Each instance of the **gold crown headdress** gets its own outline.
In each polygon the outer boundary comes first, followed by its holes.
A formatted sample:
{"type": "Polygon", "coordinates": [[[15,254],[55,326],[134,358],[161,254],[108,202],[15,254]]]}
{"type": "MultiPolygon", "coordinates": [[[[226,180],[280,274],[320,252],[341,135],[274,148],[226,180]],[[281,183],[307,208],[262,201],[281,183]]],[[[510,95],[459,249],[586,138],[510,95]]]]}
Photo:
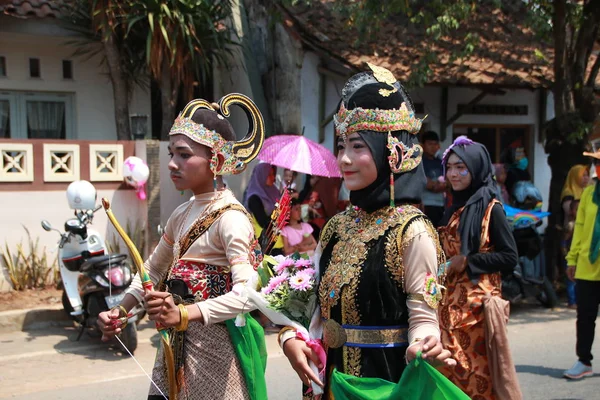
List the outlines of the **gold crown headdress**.
{"type": "Polygon", "coordinates": [[[353,133],[364,130],[387,133],[387,147],[390,152],[388,160],[391,169],[390,184],[391,199],[389,204],[394,205],[394,179],[393,174],[407,172],[416,168],[421,162],[423,150],[419,144],[408,146],[391,134],[395,131],[406,131],[411,134],[416,134],[420,131],[423,120],[416,117],[413,110],[409,110],[406,102],[402,102],[398,109],[366,109],[358,107],[348,111],[345,104],[358,89],[366,84],[383,83],[389,85],[391,89],[379,89],[379,94],[383,97],[387,97],[396,92],[401,88],[400,84],[389,70],[367,63],[372,72],[372,76],[366,73],[360,74],[348,82],[342,91],[343,100],[339,110],[334,117],[336,135],[345,138],[353,133]]]}
{"type": "Polygon", "coordinates": [[[220,98],[218,105],[202,99],[192,100],[177,117],[169,133],[170,136],[179,134],[184,135],[196,142],[211,148],[213,153],[210,164],[210,168],[215,175],[237,174],[243,171],[249,162],[256,158],[264,141],[264,121],[262,115],[253,101],[245,95],[233,93],[220,98]],[[219,133],[193,121],[192,117],[198,109],[205,109],[217,112],[219,118],[229,117],[230,113],[229,109],[230,105],[237,105],[245,111],[249,121],[248,133],[243,139],[236,141],[227,141],[219,133]],[[223,165],[219,168],[218,157],[219,153],[224,159],[223,165]]]}

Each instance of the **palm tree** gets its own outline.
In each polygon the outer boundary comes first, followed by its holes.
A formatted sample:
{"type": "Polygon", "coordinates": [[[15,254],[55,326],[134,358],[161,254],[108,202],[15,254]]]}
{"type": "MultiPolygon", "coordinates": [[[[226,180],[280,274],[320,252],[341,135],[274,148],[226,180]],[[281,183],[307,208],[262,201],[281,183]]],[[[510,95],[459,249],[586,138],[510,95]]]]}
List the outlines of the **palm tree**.
{"type": "Polygon", "coordinates": [[[212,76],[212,70],[215,63],[225,64],[235,42],[232,31],[227,28],[226,22],[232,14],[233,0],[146,0],[146,1],[129,1],[130,10],[126,15],[126,22],[129,33],[136,32],[137,37],[145,37],[145,51],[146,63],[152,76],[158,84],[161,94],[162,118],[161,139],[166,139],[175,116],[175,107],[181,91],[185,103],[192,98],[196,82],[206,83],[212,76]]]}

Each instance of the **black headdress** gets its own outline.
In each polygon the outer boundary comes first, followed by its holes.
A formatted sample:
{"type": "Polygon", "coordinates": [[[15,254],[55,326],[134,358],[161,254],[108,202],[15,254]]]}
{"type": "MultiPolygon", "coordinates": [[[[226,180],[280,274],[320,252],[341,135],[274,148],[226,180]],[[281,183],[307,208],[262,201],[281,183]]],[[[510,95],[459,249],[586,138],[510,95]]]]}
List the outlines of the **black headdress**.
{"type": "Polygon", "coordinates": [[[387,205],[420,203],[422,194],[426,184],[426,178],[421,163],[422,149],[415,134],[420,130],[422,121],[414,116],[414,106],[404,87],[395,79],[390,71],[369,64],[373,72],[362,72],[349,79],[342,91],[342,100],[339,110],[335,117],[336,135],[344,137],[357,132],[370,148],[378,173],[376,180],[366,188],[350,192],[350,202],[370,213],[387,205]]]}

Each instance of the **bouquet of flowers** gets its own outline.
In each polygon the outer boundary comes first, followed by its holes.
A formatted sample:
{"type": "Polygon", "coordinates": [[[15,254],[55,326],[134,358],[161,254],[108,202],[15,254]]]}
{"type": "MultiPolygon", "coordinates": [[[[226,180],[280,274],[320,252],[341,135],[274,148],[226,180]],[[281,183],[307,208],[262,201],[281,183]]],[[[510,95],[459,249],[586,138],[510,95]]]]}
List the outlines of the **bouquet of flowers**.
{"type": "MultiPolygon", "coordinates": [[[[256,273],[246,285],[246,296],[257,308],[275,324],[289,326],[296,330],[296,335],[307,343],[318,355],[323,366],[326,362],[326,354],[319,338],[315,337],[309,333],[311,323],[317,303],[316,284],[316,271],[311,260],[297,253],[287,257],[279,256],[273,257],[265,255],[256,273]]],[[[317,395],[322,393],[322,389],[313,382],[312,387],[313,393],[317,395]]],[[[324,370],[320,371],[311,361],[310,366],[322,379],[324,370]]]]}

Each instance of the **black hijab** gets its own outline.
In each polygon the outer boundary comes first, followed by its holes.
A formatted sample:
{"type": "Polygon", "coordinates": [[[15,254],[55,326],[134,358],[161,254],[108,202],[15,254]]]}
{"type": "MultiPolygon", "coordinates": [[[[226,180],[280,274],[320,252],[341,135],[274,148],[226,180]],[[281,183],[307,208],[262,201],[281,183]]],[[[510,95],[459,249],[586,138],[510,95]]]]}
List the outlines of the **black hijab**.
{"type": "Polygon", "coordinates": [[[446,209],[442,222],[443,226],[447,224],[454,213],[461,208],[465,207],[461,215],[458,229],[461,241],[461,253],[466,256],[478,252],[480,247],[480,240],[482,224],[488,204],[496,197],[496,189],[492,174],[492,164],[490,156],[484,145],[472,141],[464,136],[459,136],[444,154],[443,159],[444,172],[445,171],[450,154],[454,153],[464,162],[472,177],[471,185],[467,189],[460,191],[452,191],[452,205],[446,209]]]}
{"type": "MultiPolygon", "coordinates": [[[[391,169],[388,161],[389,151],[387,147],[387,132],[367,131],[359,131],[358,133],[370,149],[373,158],[378,172],[376,180],[366,188],[350,192],[350,203],[368,212],[375,211],[390,204],[390,177],[391,169]]],[[[398,90],[386,97],[382,96],[379,92],[380,89],[391,90],[393,86],[383,83],[369,81],[373,74],[366,72],[353,76],[346,85],[342,94],[349,100],[342,99],[347,109],[351,110],[358,107],[365,109],[378,109],[382,110],[399,109],[403,101],[411,112],[414,112],[414,106],[408,94],[400,84],[395,85],[398,90]],[[353,88],[347,89],[353,82],[357,82],[353,88]]],[[[426,185],[426,179],[423,167],[420,163],[417,168],[407,172],[394,174],[394,200],[397,205],[404,204],[416,204],[421,202],[422,193],[426,185]]],[[[417,136],[406,131],[395,131],[391,134],[410,147],[419,144],[417,136]]]]}

